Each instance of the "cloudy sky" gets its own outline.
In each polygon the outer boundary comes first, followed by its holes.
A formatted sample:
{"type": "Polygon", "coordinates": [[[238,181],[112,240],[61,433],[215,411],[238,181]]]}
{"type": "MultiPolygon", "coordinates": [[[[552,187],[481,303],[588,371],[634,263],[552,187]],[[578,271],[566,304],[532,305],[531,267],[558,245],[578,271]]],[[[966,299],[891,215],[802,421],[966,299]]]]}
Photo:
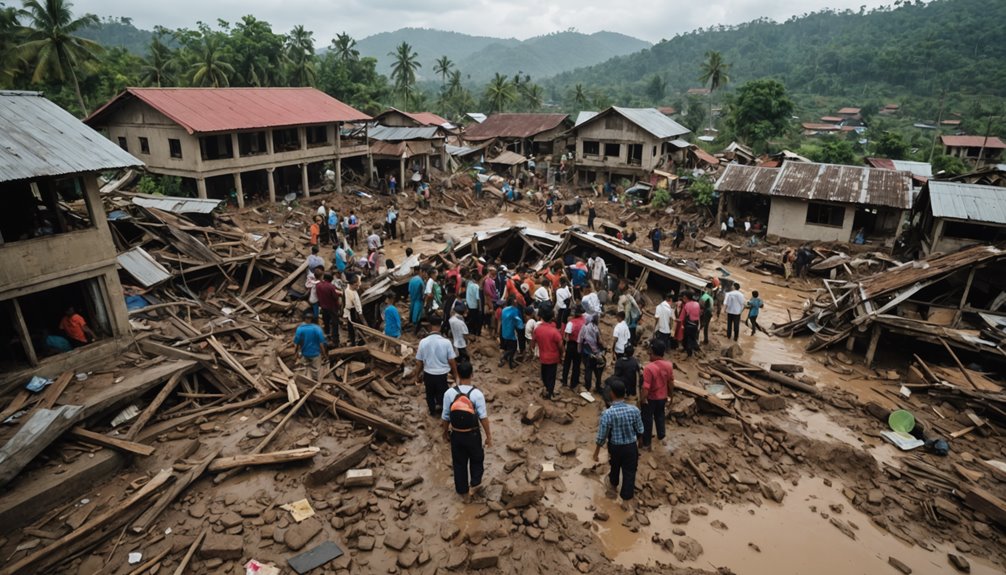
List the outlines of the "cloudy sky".
{"type": "Polygon", "coordinates": [[[703,0],[692,2],[669,0],[560,0],[549,2],[530,0],[277,0],[72,0],[75,12],[88,12],[103,16],[123,16],[132,18],[136,26],[149,29],[158,24],[171,28],[192,27],[198,20],[214,24],[218,18],[233,22],[243,15],[252,14],[271,23],[275,31],[284,33],[299,23],[314,32],[317,45],[327,45],[334,34],[345,31],[357,39],[377,33],[407,27],[436,28],[484,36],[525,38],[571,28],[587,33],[605,30],[623,33],[652,42],[701,27],[720,24],[737,24],[761,17],[782,21],[791,16],[826,8],[858,10],[862,4],[869,8],[894,1],[864,0],[703,0]]]}

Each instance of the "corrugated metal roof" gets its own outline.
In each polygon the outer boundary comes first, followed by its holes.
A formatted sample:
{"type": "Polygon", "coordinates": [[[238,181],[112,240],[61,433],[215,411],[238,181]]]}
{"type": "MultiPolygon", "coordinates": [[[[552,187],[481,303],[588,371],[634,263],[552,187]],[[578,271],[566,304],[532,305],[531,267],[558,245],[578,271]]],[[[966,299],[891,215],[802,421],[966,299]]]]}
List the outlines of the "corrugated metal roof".
{"type": "Polygon", "coordinates": [[[704,279],[695,276],[677,268],[672,267],[632,251],[619,247],[607,241],[603,235],[593,232],[570,231],[571,236],[582,240],[604,250],[614,252],[624,259],[631,260],[638,265],[648,269],[657,274],[693,288],[703,288],[708,282],[704,279]]]}
{"type": "Polygon", "coordinates": [[[708,164],[714,166],[718,166],[720,162],[718,158],[701,148],[697,146],[695,146],[689,149],[696,157],[708,164]]]}
{"type": "Polygon", "coordinates": [[[408,158],[417,155],[433,153],[434,149],[432,143],[427,141],[400,141],[396,142],[382,141],[376,141],[371,143],[370,150],[372,155],[379,156],[391,156],[399,159],[403,154],[408,158]]]}
{"type": "Polygon", "coordinates": [[[440,138],[438,133],[441,128],[437,126],[409,127],[394,127],[378,125],[368,128],[368,137],[375,140],[388,141],[422,140],[440,138]]]}
{"type": "Polygon", "coordinates": [[[463,134],[464,140],[482,140],[494,138],[529,138],[541,133],[557,128],[569,117],[565,114],[502,113],[490,115],[483,123],[471,126],[463,134]]]}
{"type": "Polygon", "coordinates": [[[659,139],[675,138],[691,132],[655,108],[628,108],[613,106],[586,119],[582,123],[578,117],[578,126],[588,124],[612,113],[617,113],[648,133],[659,139]]]}
{"type": "Polygon", "coordinates": [[[691,147],[691,143],[685,140],[681,139],[675,139],[669,142],[669,143],[677,148],[681,148],[685,149],[691,147]]]}
{"type": "Polygon", "coordinates": [[[933,215],[938,218],[948,218],[998,224],[1006,224],[1006,188],[991,186],[944,181],[930,180],[928,186],[933,215]]]}
{"type": "Polygon", "coordinates": [[[969,135],[954,136],[950,135],[941,135],[941,141],[945,146],[956,147],[977,147],[979,148],[983,146],[987,149],[1006,149],[1006,143],[1003,143],[998,137],[990,136],[987,139],[985,136],[969,135]]]}
{"type": "Polygon", "coordinates": [[[846,114],[850,115],[859,114],[861,110],[860,108],[852,107],[843,107],[836,113],[841,114],[846,114]]]}
{"type": "Polygon", "coordinates": [[[520,154],[507,150],[505,150],[495,157],[490,159],[486,159],[486,163],[492,163],[510,165],[516,165],[529,161],[525,157],[520,154]]]}
{"type": "Polygon", "coordinates": [[[314,88],[128,88],[84,120],[91,126],[101,126],[107,124],[109,116],[123,103],[132,98],[139,99],[170,118],[191,133],[206,133],[249,129],[370,120],[369,116],[314,88]]]}
{"type": "Polygon", "coordinates": [[[0,91],[0,181],[8,181],[130,167],[144,165],[140,161],[37,92],[0,91]]]}
{"type": "Polygon", "coordinates": [[[599,114],[595,111],[580,111],[578,114],[574,123],[574,127],[577,127],[593,118],[599,114]]]}
{"type": "Polygon", "coordinates": [[[466,113],[465,115],[473,120],[478,123],[484,122],[487,118],[486,114],[480,113],[466,113]]]}
{"type": "Polygon", "coordinates": [[[417,123],[420,126],[454,127],[449,121],[431,112],[408,112],[392,107],[373,118],[379,121],[387,115],[396,113],[406,117],[417,123]]]}
{"type": "Polygon", "coordinates": [[[140,247],[135,247],[118,255],[116,259],[119,265],[128,273],[145,287],[151,287],[171,278],[172,274],[140,247]]]}
{"type": "Polygon", "coordinates": [[[133,197],[132,204],[147,208],[155,208],[160,210],[178,214],[191,213],[209,214],[223,201],[212,199],[172,197],[168,196],[137,195],[133,197]]]}
{"type": "Polygon", "coordinates": [[[715,191],[756,193],[763,195],[770,195],[772,186],[779,172],[779,168],[749,166],[737,164],[728,164],[714,187],[715,191]]]}
{"type": "Polygon", "coordinates": [[[786,162],[782,167],[773,185],[772,195],[798,198],[807,200],[862,204],[907,209],[911,207],[911,177],[909,173],[867,167],[799,162],[786,162]]]}
{"type": "Polygon", "coordinates": [[[485,145],[471,146],[455,146],[447,143],[445,147],[448,154],[459,157],[468,155],[472,153],[477,152],[485,148],[485,145]]]}
{"type": "Polygon", "coordinates": [[[892,160],[893,165],[895,170],[900,171],[907,171],[912,173],[913,175],[926,178],[932,177],[932,167],[930,163],[922,162],[899,160],[892,160]]]}

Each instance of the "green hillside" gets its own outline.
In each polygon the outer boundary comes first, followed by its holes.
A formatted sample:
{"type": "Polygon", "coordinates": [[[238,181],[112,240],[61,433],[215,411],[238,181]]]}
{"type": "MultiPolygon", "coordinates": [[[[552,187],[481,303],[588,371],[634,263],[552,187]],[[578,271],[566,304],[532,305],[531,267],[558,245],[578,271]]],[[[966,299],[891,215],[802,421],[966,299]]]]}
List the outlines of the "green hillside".
{"type": "Polygon", "coordinates": [[[890,95],[937,95],[943,91],[999,96],[1006,95],[1006,48],[1000,23],[1006,22],[1006,2],[979,0],[935,0],[926,4],[895,1],[895,6],[870,11],[818,12],[792,18],[780,24],[765,18],[737,26],[710,27],[665,40],[644,51],[555,76],[543,83],[556,94],[580,83],[623,103],[639,98],[647,82],[657,73],[667,82],[667,94],[675,94],[699,85],[700,65],[707,51],[719,51],[730,65],[731,86],[762,77],[780,78],[791,92],[835,96],[860,97],[890,95]]]}
{"type": "Polygon", "coordinates": [[[97,26],[84,29],[78,34],[82,37],[93,40],[106,47],[123,47],[131,53],[140,56],[145,55],[154,32],[136,28],[132,23],[130,18],[105,17],[97,26]]]}
{"type": "Polygon", "coordinates": [[[388,54],[403,42],[407,42],[419,56],[418,60],[422,65],[417,74],[421,80],[432,80],[436,77],[433,70],[435,59],[445,55],[452,61],[456,63],[472,54],[492,46],[509,47],[519,45],[520,41],[512,38],[508,39],[475,36],[454,32],[416,28],[405,28],[391,32],[383,32],[359,40],[356,47],[362,56],[371,56],[378,60],[377,71],[382,74],[390,75],[393,59],[388,54]]]}

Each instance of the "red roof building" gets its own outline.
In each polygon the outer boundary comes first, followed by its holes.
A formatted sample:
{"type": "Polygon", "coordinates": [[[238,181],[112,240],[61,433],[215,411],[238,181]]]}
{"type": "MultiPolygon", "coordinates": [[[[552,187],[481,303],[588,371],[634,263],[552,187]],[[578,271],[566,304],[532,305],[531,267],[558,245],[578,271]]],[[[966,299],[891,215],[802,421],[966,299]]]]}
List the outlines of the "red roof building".
{"type": "Polygon", "coordinates": [[[960,135],[941,135],[941,141],[944,147],[944,154],[960,158],[979,168],[989,165],[1000,163],[1006,144],[996,136],[960,135]]]}
{"type": "Polygon", "coordinates": [[[470,126],[461,137],[467,142],[480,142],[493,139],[499,139],[507,141],[511,144],[520,144],[520,149],[513,150],[524,154],[528,146],[525,140],[534,143],[543,143],[550,142],[571,125],[566,114],[503,113],[490,115],[483,123],[470,126]]]}
{"type": "Polygon", "coordinates": [[[371,119],[368,115],[314,88],[128,88],[88,117],[85,122],[143,160],[149,172],[183,178],[183,187],[194,187],[199,197],[233,198],[242,207],[246,196],[261,195],[275,201],[277,189],[309,196],[311,186],[322,184],[323,165],[330,163],[334,173],[333,182],[337,190],[341,188],[341,169],[343,160],[366,157],[368,151],[365,122],[371,119]]]}
{"type": "Polygon", "coordinates": [[[837,114],[841,116],[852,116],[860,114],[861,109],[853,107],[844,107],[838,110],[837,114]]]}
{"type": "Polygon", "coordinates": [[[416,127],[433,126],[449,128],[453,127],[450,121],[438,115],[431,112],[407,112],[394,108],[390,108],[374,117],[374,121],[384,126],[397,127],[416,127]]]}

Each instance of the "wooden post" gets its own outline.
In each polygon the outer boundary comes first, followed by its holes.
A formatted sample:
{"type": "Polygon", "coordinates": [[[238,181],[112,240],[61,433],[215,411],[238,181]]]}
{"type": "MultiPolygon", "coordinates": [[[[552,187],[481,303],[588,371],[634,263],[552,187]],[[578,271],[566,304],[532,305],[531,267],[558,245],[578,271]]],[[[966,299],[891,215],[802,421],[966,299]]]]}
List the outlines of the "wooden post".
{"type": "Polygon", "coordinates": [[[309,182],[308,171],[308,167],[307,163],[303,163],[305,164],[301,164],[301,183],[303,191],[304,197],[306,199],[310,197],[309,182]]]}
{"type": "Polygon", "coordinates": [[[274,173],[275,169],[274,167],[266,168],[267,177],[268,195],[270,203],[276,203],[276,193],[274,173]]]}
{"type": "Polygon", "coordinates": [[[237,203],[239,208],[244,208],[244,199],[243,186],[240,172],[235,172],[233,175],[236,195],[237,203]]]}
{"type": "Polygon", "coordinates": [[[15,325],[18,335],[30,364],[34,366],[38,365],[38,359],[31,341],[30,333],[28,329],[19,303],[17,299],[11,299],[15,316],[15,325]]]}
{"type": "Polygon", "coordinates": [[[200,198],[205,199],[208,197],[207,192],[206,182],[205,178],[196,178],[197,196],[200,198]]]}
{"type": "Polygon", "coordinates": [[[335,123],[335,130],[336,153],[335,164],[335,171],[336,177],[335,188],[337,193],[342,194],[342,167],[341,162],[342,158],[341,141],[341,127],[339,123],[335,123]]]}
{"type": "Polygon", "coordinates": [[[855,336],[850,335],[847,339],[846,342],[846,350],[850,352],[854,350],[856,340],[855,336]]]}
{"type": "Polygon", "coordinates": [[[871,336],[866,356],[866,361],[867,367],[872,367],[881,334],[882,328],[875,324],[873,327],[871,336]]]}
{"type": "Polygon", "coordinates": [[[399,191],[405,191],[407,182],[405,176],[405,170],[406,156],[404,152],[400,158],[400,162],[399,171],[400,171],[398,187],[399,191]]]}

